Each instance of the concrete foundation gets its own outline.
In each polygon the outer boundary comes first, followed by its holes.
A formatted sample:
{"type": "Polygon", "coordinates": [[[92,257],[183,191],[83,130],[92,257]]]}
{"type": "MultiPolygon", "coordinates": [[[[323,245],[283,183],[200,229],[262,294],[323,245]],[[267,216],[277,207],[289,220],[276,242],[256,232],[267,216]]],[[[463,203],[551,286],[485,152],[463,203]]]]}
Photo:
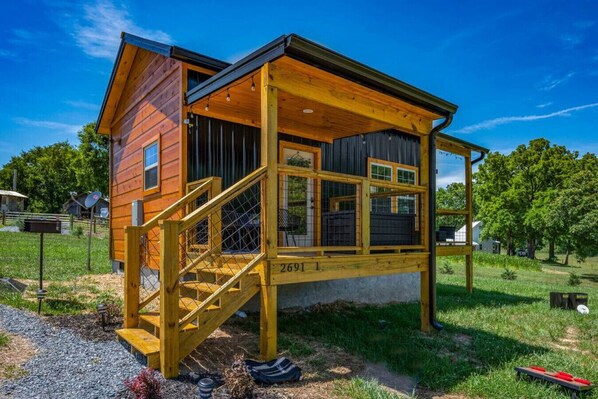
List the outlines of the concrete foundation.
{"type": "MultiPolygon", "coordinates": [[[[320,303],[324,304],[339,301],[349,301],[357,303],[381,304],[393,302],[412,302],[420,300],[420,278],[419,273],[409,273],[383,276],[356,278],[297,284],[291,284],[278,286],[278,308],[283,309],[299,307],[306,307],[320,303]]],[[[252,312],[260,310],[260,299],[258,294],[244,306],[243,310],[252,312]]]]}

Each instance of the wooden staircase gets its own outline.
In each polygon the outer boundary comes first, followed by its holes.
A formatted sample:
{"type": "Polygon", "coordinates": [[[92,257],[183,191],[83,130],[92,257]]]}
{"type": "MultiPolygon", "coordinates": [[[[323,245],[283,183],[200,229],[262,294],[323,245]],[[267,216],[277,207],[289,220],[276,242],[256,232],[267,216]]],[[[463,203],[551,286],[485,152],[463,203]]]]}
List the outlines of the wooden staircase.
{"type": "MultiPolygon", "coordinates": [[[[247,266],[248,262],[246,256],[236,254],[234,255],[221,255],[199,263],[181,277],[180,285],[180,297],[178,303],[178,316],[180,320],[202,306],[206,308],[193,316],[193,321],[181,327],[179,333],[179,361],[187,356],[216,329],[237,311],[260,290],[260,274],[255,270],[251,270],[239,278],[235,279],[242,271],[242,266],[247,266]],[[232,257],[237,257],[237,261],[230,265],[221,263],[232,257]],[[233,281],[228,290],[221,290],[227,283],[233,281]],[[222,292],[215,298],[211,298],[217,292],[222,292]],[[197,279],[200,274],[202,279],[197,279]],[[212,302],[207,305],[206,301],[212,302]]],[[[160,369],[160,311],[153,311],[140,314],[137,328],[124,328],[116,331],[119,340],[139,359],[147,366],[156,369],[160,369]]]]}
{"type": "MultiPolygon", "coordinates": [[[[266,179],[266,167],[261,167],[222,192],[221,179],[216,177],[206,178],[192,191],[142,226],[127,226],[125,230],[126,246],[125,251],[124,328],[116,331],[118,340],[149,367],[159,369],[166,378],[178,376],[178,364],[223,323],[260,291],[264,271],[262,264],[265,257],[265,244],[261,234],[255,234],[249,247],[234,221],[230,221],[231,212],[244,216],[232,220],[243,220],[248,223],[261,220],[263,185],[266,179]],[[149,292],[141,279],[141,270],[152,271],[159,281],[159,288],[149,292]],[[148,310],[150,304],[159,300],[159,310],[148,310]],[[198,206],[197,201],[206,194],[206,202],[198,206]],[[243,251],[237,248],[252,248],[243,251]],[[223,219],[224,211],[228,217],[223,219]]],[[[249,228],[256,229],[255,224],[248,224],[249,228]]]]}

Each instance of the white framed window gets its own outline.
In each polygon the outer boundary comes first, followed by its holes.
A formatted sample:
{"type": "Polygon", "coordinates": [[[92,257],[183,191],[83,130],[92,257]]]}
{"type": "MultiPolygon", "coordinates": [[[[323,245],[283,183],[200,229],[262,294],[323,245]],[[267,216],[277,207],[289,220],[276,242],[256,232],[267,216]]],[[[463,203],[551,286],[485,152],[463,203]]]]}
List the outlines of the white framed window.
{"type": "Polygon", "coordinates": [[[148,144],[143,147],[143,154],[144,180],[144,191],[157,190],[159,187],[159,142],[160,141],[156,140],[148,144]]]}
{"type": "MultiPolygon", "coordinates": [[[[393,182],[393,168],[392,164],[377,162],[369,160],[368,163],[368,174],[370,178],[380,180],[389,181],[393,182]]],[[[393,202],[391,197],[379,197],[370,199],[370,204],[371,212],[376,213],[391,213],[393,210],[393,202]]],[[[383,187],[377,187],[373,186],[370,189],[371,194],[382,193],[389,190],[383,187]]]]}
{"type": "MultiPolygon", "coordinates": [[[[404,196],[397,196],[397,213],[402,214],[416,214],[416,195],[406,195],[404,196]]],[[[398,183],[409,184],[413,185],[417,184],[417,170],[415,169],[398,166],[396,169],[397,181],[398,183]]]]}

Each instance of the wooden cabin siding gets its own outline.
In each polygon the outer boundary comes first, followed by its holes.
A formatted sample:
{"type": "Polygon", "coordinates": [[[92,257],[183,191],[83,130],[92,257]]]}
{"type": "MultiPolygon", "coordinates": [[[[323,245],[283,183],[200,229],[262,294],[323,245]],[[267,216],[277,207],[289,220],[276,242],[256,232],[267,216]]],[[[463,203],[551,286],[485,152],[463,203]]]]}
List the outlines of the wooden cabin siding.
{"type": "Polygon", "coordinates": [[[111,258],[117,260],[124,261],[124,227],[131,224],[131,203],[135,200],[144,200],[144,220],[148,220],[162,210],[180,198],[182,183],[179,175],[181,150],[180,143],[183,96],[183,64],[179,61],[162,56],[139,48],[134,60],[112,123],[111,173],[111,200],[110,205],[111,227],[111,258]],[[143,185],[143,145],[156,137],[160,137],[160,146],[159,164],[160,192],[144,196],[143,185]]]}

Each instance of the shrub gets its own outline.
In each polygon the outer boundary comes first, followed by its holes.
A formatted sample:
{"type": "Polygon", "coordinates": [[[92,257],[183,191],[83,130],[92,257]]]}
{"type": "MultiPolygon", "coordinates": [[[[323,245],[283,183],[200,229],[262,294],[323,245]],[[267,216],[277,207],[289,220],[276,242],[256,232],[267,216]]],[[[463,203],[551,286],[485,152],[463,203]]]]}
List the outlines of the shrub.
{"type": "Polygon", "coordinates": [[[230,368],[226,369],[224,372],[224,377],[225,385],[231,398],[236,399],[244,399],[249,397],[253,397],[253,392],[255,388],[255,383],[253,380],[246,367],[243,355],[236,355],[233,363],[230,368]]]}
{"type": "Polygon", "coordinates": [[[71,232],[71,234],[78,238],[80,238],[83,236],[84,232],[82,226],[78,225],[76,226],[74,226],[71,232]]]}
{"type": "Polygon", "coordinates": [[[501,275],[502,278],[506,280],[516,280],[517,277],[516,272],[507,268],[506,267],[504,271],[501,275]]]}
{"type": "Polygon", "coordinates": [[[447,261],[445,261],[442,266],[441,265],[440,271],[442,274],[446,274],[450,275],[454,274],[454,269],[452,265],[447,261]]]}
{"type": "Polygon", "coordinates": [[[569,273],[569,278],[567,284],[570,286],[577,286],[581,284],[581,280],[580,276],[573,272],[569,273]]]}
{"type": "Polygon", "coordinates": [[[14,224],[18,227],[21,232],[24,231],[25,225],[24,218],[17,218],[14,224]]]}
{"type": "Polygon", "coordinates": [[[136,399],[162,399],[161,390],[161,383],[158,376],[158,373],[154,370],[150,368],[144,368],[138,376],[126,380],[124,383],[128,390],[134,397],[136,399]]]}

